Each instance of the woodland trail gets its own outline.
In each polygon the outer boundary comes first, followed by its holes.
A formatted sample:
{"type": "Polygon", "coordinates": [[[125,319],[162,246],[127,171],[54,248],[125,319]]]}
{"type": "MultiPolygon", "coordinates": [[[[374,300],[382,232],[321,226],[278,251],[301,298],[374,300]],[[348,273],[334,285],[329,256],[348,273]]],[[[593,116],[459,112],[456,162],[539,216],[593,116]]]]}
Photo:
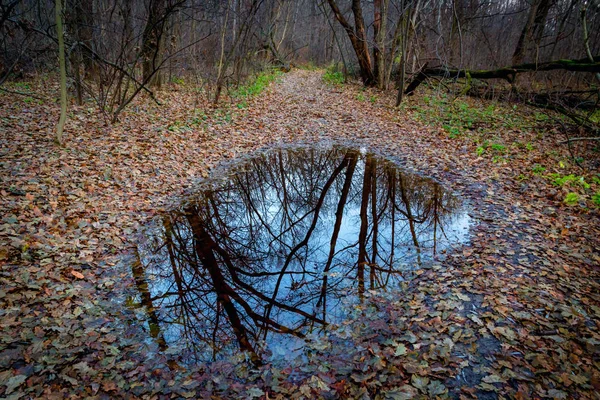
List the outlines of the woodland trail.
{"type": "MultiPolygon", "coordinates": [[[[126,112],[118,126],[105,125],[94,113],[76,109],[82,116],[67,124],[66,149],[52,145],[55,105],[13,102],[0,95],[1,138],[0,313],[0,396],[10,398],[72,398],[96,396],[100,398],[206,398],[211,394],[221,398],[342,398],[564,398],[600,399],[600,218],[598,209],[567,208],[550,183],[537,175],[526,181],[518,179],[557,147],[552,139],[529,137],[536,150],[526,153],[510,148],[506,163],[475,155],[476,144],[464,138],[452,138],[438,129],[428,127],[387,106],[392,101],[383,94],[371,103],[358,100],[359,87],[327,87],[318,72],[295,70],[230,118],[209,115],[203,125],[190,129],[164,128],[188,119],[194,99],[187,94],[171,94],[163,108],[144,102],[126,112]],[[325,339],[327,352],[315,351],[305,365],[249,371],[238,364],[216,363],[201,370],[181,370],[167,366],[170,356],[157,353],[155,345],[140,340],[140,327],[124,323],[129,313],[112,298],[132,278],[115,275],[114,268],[123,258],[124,249],[134,247],[137,228],[161,211],[173,206],[218,164],[268,145],[298,143],[353,143],[390,158],[409,170],[430,177],[464,197],[474,220],[470,243],[453,251],[433,269],[421,270],[400,298],[373,297],[378,307],[363,310],[359,319],[325,339]]],[[[523,136],[522,131],[499,132],[507,143],[523,136]]]]}

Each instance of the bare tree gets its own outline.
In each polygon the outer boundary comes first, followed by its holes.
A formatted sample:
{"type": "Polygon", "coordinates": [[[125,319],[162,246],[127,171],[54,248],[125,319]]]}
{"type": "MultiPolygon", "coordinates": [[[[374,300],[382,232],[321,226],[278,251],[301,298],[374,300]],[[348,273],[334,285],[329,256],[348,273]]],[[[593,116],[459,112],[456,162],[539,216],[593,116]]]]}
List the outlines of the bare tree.
{"type": "Polygon", "coordinates": [[[63,143],[62,139],[64,127],[66,121],[67,101],[66,76],[66,67],[65,52],[63,28],[62,17],[62,9],[61,0],[55,0],[55,10],[56,26],[58,41],[58,47],[60,71],[60,115],[56,130],[55,142],[61,146],[63,143]]]}

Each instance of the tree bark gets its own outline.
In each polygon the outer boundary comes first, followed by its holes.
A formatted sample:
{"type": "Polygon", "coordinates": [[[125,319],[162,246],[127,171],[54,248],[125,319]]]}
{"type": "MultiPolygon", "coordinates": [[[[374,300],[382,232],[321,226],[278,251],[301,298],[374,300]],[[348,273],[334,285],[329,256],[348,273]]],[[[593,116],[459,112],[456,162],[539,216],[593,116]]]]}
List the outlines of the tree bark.
{"type": "Polygon", "coordinates": [[[512,61],[513,65],[521,64],[524,60],[525,53],[530,42],[532,42],[539,47],[542,37],[548,13],[554,2],[553,0],[537,0],[532,3],[529,13],[527,21],[522,31],[513,54],[512,61]]]}
{"type": "Polygon", "coordinates": [[[62,137],[66,120],[67,102],[66,77],[66,65],[65,54],[64,37],[62,17],[62,9],[61,0],[55,0],[55,15],[57,30],[59,53],[60,84],[60,115],[55,138],[56,143],[62,146],[62,137]]]}
{"type": "Polygon", "coordinates": [[[159,73],[155,70],[160,63],[160,48],[165,22],[167,5],[165,0],[151,0],[148,7],[148,16],[142,37],[141,55],[142,61],[142,70],[143,82],[153,86],[159,83],[159,73]]]}
{"type": "Polygon", "coordinates": [[[493,70],[461,70],[451,69],[444,67],[436,67],[428,68],[425,66],[414,78],[404,91],[405,96],[413,93],[421,83],[430,77],[461,78],[468,77],[478,79],[504,79],[513,83],[516,74],[537,71],[565,70],[576,72],[583,72],[600,73],[600,56],[593,57],[594,62],[590,62],[588,58],[576,60],[557,60],[539,64],[531,63],[511,66],[493,70]]]}
{"type": "Polygon", "coordinates": [[[383,62],[383,57],[384,53],[383,48],[382,21],[382,0],[374,0],[374,20],[373,27],[374,39],[375,45],[373,49],[373,57],[374,63],[373,72],[378,82],[378,87],[382,89],[382,83],[384,82],[380,78],[380,71],[385,69],[383,62]]]}
{"type": "Polygon", "coordinates": [[[335,0],[327,0],[336,18],[346,32],[350,40],[358,60],[361,78],[365,86],[374,86],[377,82],[373,70],[371,58],[369,52],[365,26],[360,0],[352,0],[352,7],[355,23],[354,27],[349,23],[340,10],[335,0]]]}

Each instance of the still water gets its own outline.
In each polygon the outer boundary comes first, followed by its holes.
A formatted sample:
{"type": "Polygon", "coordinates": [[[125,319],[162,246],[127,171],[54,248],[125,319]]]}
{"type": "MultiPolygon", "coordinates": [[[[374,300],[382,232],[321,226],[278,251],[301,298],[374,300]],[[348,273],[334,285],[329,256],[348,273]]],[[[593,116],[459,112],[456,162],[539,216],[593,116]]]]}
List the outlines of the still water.
{"type": "Polygon", "coordinates": [[[138,309],[150,335],[162,351],[176,352],[185,363],[202,363],[242,354],[254,361],[284,359],[301,349],[307,336],[319,335],[327,325],[347,319],[352,305],[368,301],[364,293],[376,291],[400,291],[401,284],[410,279],[412,272],[431,263],[437,255],[466,240],[470,222],[461,200],[430,179],[404,172],[391,161],[360,150],[341,148],[297,148],[270,150],[251,157],[231,168],[225,179],[213,182],[210,188],[188,200],[178,209],[158,219],[146,229],[131,267],[136,294],[128,299],[128,304],[138,309]]]}

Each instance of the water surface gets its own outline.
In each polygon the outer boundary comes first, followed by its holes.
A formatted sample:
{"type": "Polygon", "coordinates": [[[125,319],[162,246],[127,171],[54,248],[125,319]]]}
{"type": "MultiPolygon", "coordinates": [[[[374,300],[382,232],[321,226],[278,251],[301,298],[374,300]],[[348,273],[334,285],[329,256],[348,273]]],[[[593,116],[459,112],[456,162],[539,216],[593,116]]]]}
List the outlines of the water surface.
{"type": "Polygon", "coordinates": [[[132,271],[138,294],[128,302],[140,308],[148,325],[150,335],[164,351],[177,351],[186,363],[208,362],[243,352],[255,362],[264,359],[286,359],[301,349],[307,335],[318,335],[327,324],[339,323],[348,317],[349,305],[365,301],[365,291],[399,290],[400,283],[410,278],[411,272],[431,262],[437,254],[466,239],[469,219],[459,199],[430,179],[403,172],[392,161],[356,150],[339,148],[322,149],[299,148],[273,150],[261,153],[232,168],[228,175],[171,213],[164,215],[149,226],[139,245],[132,271]]]}

